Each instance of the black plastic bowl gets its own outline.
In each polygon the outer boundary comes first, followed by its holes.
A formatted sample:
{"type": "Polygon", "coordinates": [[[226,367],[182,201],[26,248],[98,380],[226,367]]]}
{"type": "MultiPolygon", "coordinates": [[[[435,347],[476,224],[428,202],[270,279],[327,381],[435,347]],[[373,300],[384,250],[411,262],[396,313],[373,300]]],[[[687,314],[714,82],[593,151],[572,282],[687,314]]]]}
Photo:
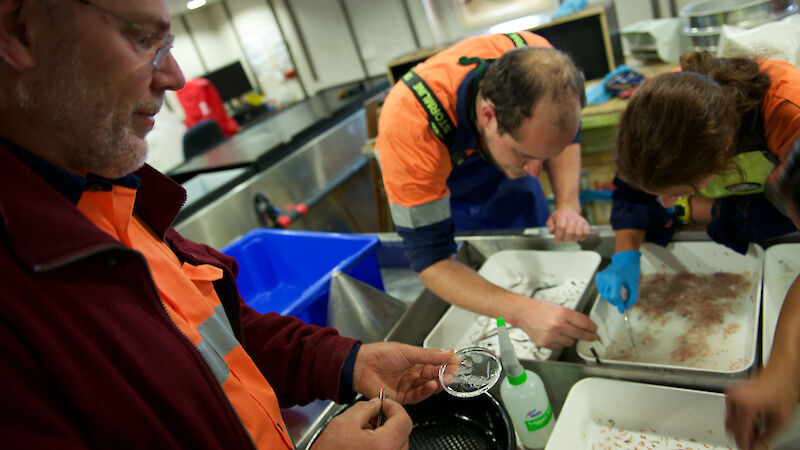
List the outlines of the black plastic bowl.
{"type": "MultiPolygon", "coordinates": [[[[444,392],[440,392],[419,403],[411,405],[403,405],[414,423],[409,440],[409,450],[516,450],[516,440],[512,422],[504,409],[488,392],[472,398],[456,398],[444,392]]],[[[307,447],[310,448],[324,429],[320,428],[312,437],[307,447]]],[[[349,408],[349,406],[342,409],[339,413],[349,408]]]]}
{"type": "Polygon", "coordinates": [[[442,391],[418,404],[404,405],[413,422],[413,427],[409,440],[409,449],[428,450],[444,449],[449,450],[467,449],[472,450],[512,450],[516,448],[516,440],[512,424],[504,408],[488,393],[470,398],[456,398],[442,391]]]}

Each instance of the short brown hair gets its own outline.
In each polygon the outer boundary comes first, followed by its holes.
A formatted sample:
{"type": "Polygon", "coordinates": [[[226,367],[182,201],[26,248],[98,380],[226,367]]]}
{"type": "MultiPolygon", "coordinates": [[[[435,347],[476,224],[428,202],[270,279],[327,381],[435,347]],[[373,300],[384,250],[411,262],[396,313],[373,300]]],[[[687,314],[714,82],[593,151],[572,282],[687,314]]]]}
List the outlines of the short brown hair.
{"type": "Polygon", "coordinates": [[[574,64],[568,55],[555,49],[544,47],[524,47],[512,49],[506,52],[488,67],[480,85],[480,94],[489,100],[494,104],[500,133],[509,133],[518,139],[517,130],[525,119],[531,117],[535,106],[543,98],[552,99],[559,110],[556,115],[557,125],[567,127],[571,121],[580,119],[576,116],[574,105],[578,102],[582,108],[585,104],[585,96],[583,75],[574,64]]]}
{"type": "Polygon", "coordinates": [[[646,81],[635,92],[622,114],[617,134],[616,157],[618,176],[635,188],[653,192],[680,185],[695,185],[704,178],[728,170],[732,157],[738,152],[736,139],[742,114],[759,105],[771,83],[768,75],[761,71],[756,60],[744,58],[717,58],[707,52],[687,53],[681,57],[681,72],[663,74],[646,81]]]}

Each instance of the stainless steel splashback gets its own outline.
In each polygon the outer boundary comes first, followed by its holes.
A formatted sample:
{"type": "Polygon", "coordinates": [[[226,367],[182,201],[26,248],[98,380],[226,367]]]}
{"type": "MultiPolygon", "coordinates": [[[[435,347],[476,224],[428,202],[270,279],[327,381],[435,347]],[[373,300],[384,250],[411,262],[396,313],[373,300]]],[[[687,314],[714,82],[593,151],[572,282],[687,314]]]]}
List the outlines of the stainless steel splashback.
{"type": "Polygon", "coordinates": [[[323,231],[350,232],[367,232],[377,230],[377,217],[375,211],[375,192],[367,157],[362,154],[361,149],[366,140],[366,128],[365,115],[362,109],[325,131],[279,162],[249,179],[179,223],[175,225],[176,230],[189,239],[207,244],[215,248],[221,248],[252,229],[263,226],[254,207],[254,199],[257,193],[265,195],[273,205],[283,211],[295,204],[323,195],[315,204],[310,206],[307,214],[292,224],[289,228],[323,231]]]}

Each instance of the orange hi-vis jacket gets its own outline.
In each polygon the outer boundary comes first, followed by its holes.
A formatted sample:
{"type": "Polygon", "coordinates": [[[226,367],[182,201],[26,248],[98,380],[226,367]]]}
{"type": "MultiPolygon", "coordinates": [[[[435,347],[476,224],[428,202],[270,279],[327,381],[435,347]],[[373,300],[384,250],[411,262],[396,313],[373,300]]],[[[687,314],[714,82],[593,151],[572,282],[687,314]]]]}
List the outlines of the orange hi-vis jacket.
{"type": "Polygon", "coordinates": [[[265,449],[294,448],[282,419],[278,401],[271,387],[236,338],[213,285],[223,274],[220,268],[206,264],[196,266],[179,260],[166,244],[160,239],[140,220],[133,214],[136,189],[115,184],[111,190],[86,190],[76,206],[99,228],[125,245],[142,253],[146,259],[166,311],[177,327],[193,344],[211,370],[256,448],[265,449]]]}
{"type": "Polygon", "coordinates": [[[392,88],[383,105],[379,122],[379,132],[375,146],[395,228],[401,236],[412,268],[418,271],[455,253],[454,229],[506,228],[520,228],[543,225],[550,211],[537,180],[530,176],[511,181],[490,162],[484,161],[477,155],[481,140],[469,117],[467,101],[470,84],[474,79],[477,65],[459,63],[461,57],[491,60],[520,45],[551,47],[547,40],[530,32],[523,31],[516,34],[525,41],[520,43],[509,35],[497,34],[467,38],[429,58],[412,69],[424,83],[411,83],[420,98],[401,80],[392,88]],[[428,111],[441,127],[449,126],[437,120],[442,113],[448,115],[456,129],[454,143],[449,149],[429,125],[428,111]],[[450,151],[463,153],[467,162],[454,168],[450,151]],[[432,103],[433,96],[439,100],[441,107],[432,103]],[[429,106],[427,112],[420,102],[429,106]]]}
{"type": "Polygon", "coordinates": [[[794,143],[800,136],[800,69],[785,61],[764,59],[759,61],[761,68],[770,76],[771,84],[761,104],[761,112],[764,119],[764,137],[768,150],[777,156],[781,163],[778,168],[773,174],[771,181],[775,181],[774,177],[780,173],[788,159],[789,153],[794,143]]]}

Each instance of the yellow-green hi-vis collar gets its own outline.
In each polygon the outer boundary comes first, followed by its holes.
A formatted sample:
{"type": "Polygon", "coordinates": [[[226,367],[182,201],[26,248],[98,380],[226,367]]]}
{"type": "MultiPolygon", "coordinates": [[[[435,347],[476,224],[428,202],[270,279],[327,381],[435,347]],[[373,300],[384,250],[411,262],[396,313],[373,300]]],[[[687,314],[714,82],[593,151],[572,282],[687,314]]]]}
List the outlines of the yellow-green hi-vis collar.
{"type": "Polygon", "coordinates": [[[745,195],[763,193],[768,178],[777,165],[776,159],[769,153],[765,151],[749,151],[735,156],[732,162],[735,166],[724,174],[716,175],[709,185],[700,190],[699,194],[706,198],[721,198],[734,195],[745,195]]]}

